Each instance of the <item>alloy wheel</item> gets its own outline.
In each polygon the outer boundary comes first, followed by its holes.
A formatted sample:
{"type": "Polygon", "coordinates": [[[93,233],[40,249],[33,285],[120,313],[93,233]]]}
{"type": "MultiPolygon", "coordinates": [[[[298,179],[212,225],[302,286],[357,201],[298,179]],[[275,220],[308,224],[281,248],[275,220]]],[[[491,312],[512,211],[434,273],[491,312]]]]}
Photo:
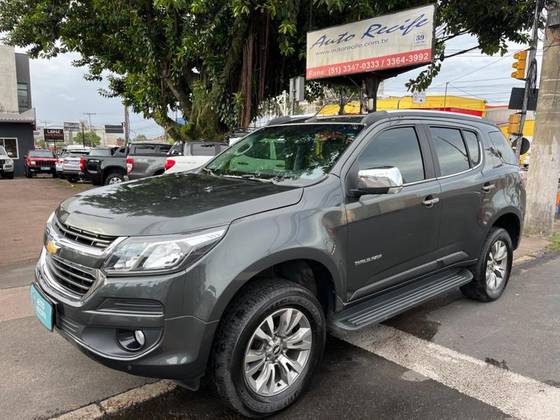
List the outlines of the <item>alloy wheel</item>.
{"type": "Polygon", "coordinates": [[[109,186],[111,184],[115,184],[123,182],[121,181],[123,180],[119,177],[115,176],[111,177],[110,177],[108,182],[109,186]]]}
{"type": "Polygon", "coordinates": [[[243,366],[245,380],[252,391],[261,396],[274,396],[288,389],[297,379],[304,370],[309,360],[312,346],[312,332],[309,320],[304,313],[294,308],[285,308],[277,311],[268,316],[257,328],[249,341],[245,354],[243,366]]]}
{"type": "Polygon", "coordinates": [[[486,261],[486,284],[489,290],[495,291],[500,289],[505,281],[508,268],[509,258],[507,246],[503,240],[498,240],[493,243],[488,253],[486,261]]]}

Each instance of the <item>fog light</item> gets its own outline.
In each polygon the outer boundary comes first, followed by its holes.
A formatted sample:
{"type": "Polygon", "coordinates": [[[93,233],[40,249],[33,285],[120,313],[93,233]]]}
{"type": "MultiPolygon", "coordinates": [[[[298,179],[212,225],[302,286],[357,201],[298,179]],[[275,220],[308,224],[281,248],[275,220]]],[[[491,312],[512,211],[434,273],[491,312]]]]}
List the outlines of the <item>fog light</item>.
{"type": "Polygon", "coordinates": [[[135,330],[134,332],[134,336],[140,347],[143,347],[145,344],[145,337],[144,333],[140,330],[135,330]]]}
{"type": "Polygon", "coordinates": [[[121,347],[129,351],[137,351],[141,350],[144,346],[146,341],[145,338],[145,334],[140,330],[117,330],[117,339],[121,347]]]}

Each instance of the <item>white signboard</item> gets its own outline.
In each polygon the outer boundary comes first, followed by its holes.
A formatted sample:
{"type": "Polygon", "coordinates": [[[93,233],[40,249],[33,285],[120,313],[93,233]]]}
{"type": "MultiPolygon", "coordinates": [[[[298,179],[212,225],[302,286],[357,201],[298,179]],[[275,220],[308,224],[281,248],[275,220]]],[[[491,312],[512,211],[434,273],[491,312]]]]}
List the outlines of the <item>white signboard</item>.
{"type": "Polygon", "coordinates": [[[312,79],[334,77],[351,74],[363,73],[396,68],[413,66],[430,62],[432,58],[432,51],[435,5],[430,5],[423,7],[407,10],[397,13],[378,17],[366,20],[307,33],[307,54],[306,79],[312,79]]]}
{"type": "Polygon", "coordinates": [[[426,101],[426,92],[424,91],[420,91],[422,92],[413,92],[412,101],[413,103],[418,104],[424,104],[426,101]]]}

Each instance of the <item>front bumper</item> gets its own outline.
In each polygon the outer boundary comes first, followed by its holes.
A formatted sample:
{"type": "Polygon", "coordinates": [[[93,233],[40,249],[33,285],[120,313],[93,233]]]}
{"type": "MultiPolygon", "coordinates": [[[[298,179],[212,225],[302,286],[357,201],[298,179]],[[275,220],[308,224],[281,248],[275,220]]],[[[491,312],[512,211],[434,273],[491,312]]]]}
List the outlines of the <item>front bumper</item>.
{"type": "Polygon", "coordinates": [[[195,381],[204,375],[217,322],[206,322],[188,314],[182,314],[185,271],[170,275],[139,278],[110,278],[100,277],[89,292],[80,299],[74,299],[60,288],[49,269],[47,254],[44,249],[36,268],[35,286],[55,305],[55,329],[88,356],[109,367],[137,375],[191,381],[195,381]],[[146,345],[137,352],[130,352],[120,345],[117,336],[121,330],[142,330],[146,337],[146,345]]]}

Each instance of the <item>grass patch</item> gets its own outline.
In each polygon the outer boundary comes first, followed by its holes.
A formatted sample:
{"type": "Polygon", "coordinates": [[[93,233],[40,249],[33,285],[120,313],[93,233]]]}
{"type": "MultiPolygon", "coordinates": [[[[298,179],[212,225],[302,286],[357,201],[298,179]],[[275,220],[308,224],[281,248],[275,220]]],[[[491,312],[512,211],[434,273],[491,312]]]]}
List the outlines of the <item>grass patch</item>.
{"type": "Polygon", "coordinates": [[[547,247],[548,249],[556,252],[560,252],[560,232],[557,232],[550,237],[550,243],[547,247]]]}

